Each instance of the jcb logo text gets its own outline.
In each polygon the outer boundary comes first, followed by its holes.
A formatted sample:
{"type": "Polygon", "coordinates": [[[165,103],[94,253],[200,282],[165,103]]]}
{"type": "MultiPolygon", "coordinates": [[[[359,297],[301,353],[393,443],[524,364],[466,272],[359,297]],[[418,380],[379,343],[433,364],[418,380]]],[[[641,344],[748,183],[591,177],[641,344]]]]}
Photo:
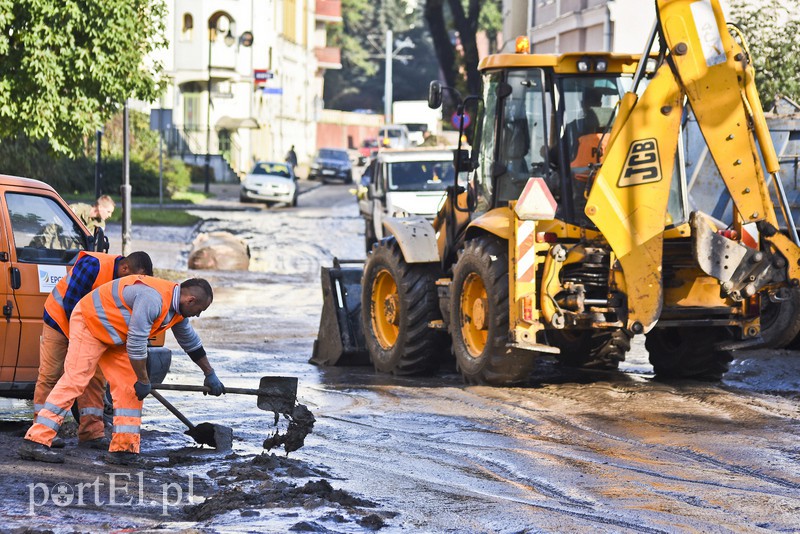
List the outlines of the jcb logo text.
{"type": "Polygon", "coordinates": [[[657,142],[653,137],[648,139],[638,140],[631,143],[627,157],[618,182],[618,187],[625,187],[660,181],[661,180],[660,161],[657,142]]]}

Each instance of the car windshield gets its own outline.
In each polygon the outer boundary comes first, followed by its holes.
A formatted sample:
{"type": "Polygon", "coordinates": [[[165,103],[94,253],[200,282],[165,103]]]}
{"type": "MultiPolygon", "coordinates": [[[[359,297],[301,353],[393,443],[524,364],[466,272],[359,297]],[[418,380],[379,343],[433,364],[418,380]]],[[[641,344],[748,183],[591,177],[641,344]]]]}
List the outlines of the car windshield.
{"type": "Polygon", "coordinates": [[[340,160],[345,161],[349,159],[347,152],[339,150],[325,149],[321,149],[319,152],[319,157],[322,158],[340,160]]]}
{"type": "Polygon", "coordinates": [[[394,129],[385,129],[381,131],[381,137],[383,137],[398,138],[402,136],[402,130],[398,128],[398,129],[392,128],[394,129]]]}
{"type": "Polygon", "coordinates": [[[254,175],[274,175],[287,178],[291,178],[291,173],[288,166],[283,163],[259,162],[255,166],[251,173],[254,175]]]}
{"type": "Polygon", "coordinates": [[[388,187],[390,191],[441,191],[454,182],[454,167],[452,161],[409,161],[407,162],[396,162],[388,164],[388,187]]]}

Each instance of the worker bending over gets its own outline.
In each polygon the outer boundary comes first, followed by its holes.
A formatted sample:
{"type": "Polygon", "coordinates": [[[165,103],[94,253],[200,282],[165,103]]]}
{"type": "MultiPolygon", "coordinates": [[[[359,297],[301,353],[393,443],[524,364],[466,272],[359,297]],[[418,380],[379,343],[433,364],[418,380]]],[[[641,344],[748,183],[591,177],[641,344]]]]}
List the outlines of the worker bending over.
{"type": "MultiPolygon", "coordinates": [[[[126,257],[101,253],[81,251],[78,255],[70,274],[60,280],[46,300],[43,318],[44,325],[40,341],[40,359],[38,375],[34,393],[34,421],[51,391],[63,373],[69,338],[69,320],[77,303],[92,290],[115,279],[134,274],[153,275],[152,260],[146,252],[134,252],[126,257]]],[[[109,442],[105,435],[103,419],[103,398],[106,387],[106,380],[98,366],[84,391],[77,399],[80,412],[80,421],[78,433],[79,443],[92,448],[107,450],[109,442]]],[[[51,446],[55,448],[63,448],[65,444],[63,439],[57,436],[53,440],[51,446]]]]}
{"type": "Polygon", "coordinates": [[[206,377],[204,383],[213,395],[219,396],[226,390],[209,363],[199,337],[189,323],[188,318],[198,316],[207,309],[213,299],[211,287],[205,279],[191,279],[180,284],[152,277],[139,275],[120,278],[92,291],[77,304],[70,320],[70,340],[63,374],[47,399],[34,424],[28,431],[18,453],[24,459],[60,463],[64,461],[61,452],[49,448],[72,402],[84,391],[99,364],[109,383],[114,406],[113,434],[105,462],[116,464],[137,463],[140,449],[140,433],[142,401],[152,391],[146,368],[147,339],[171,328],[179,345],[203,371],[206,377]]]}

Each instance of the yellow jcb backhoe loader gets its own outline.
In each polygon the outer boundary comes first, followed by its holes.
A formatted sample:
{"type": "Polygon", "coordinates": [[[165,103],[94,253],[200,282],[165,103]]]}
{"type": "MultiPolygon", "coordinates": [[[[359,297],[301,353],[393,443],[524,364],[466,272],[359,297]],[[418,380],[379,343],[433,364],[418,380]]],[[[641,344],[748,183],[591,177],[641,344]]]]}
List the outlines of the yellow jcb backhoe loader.
{"type": "MultiPolygon", "coordinates": [[[[629,349],[631,336],[644,334],[653,369],[659,376],[719,379],[732,359],[732,351],[760,343],[760,298],[775,298],[800,280],[798,237],[779,178],[772,176],[787,232],[781,232],[761,164],[773,175],[779,168],[755,88],[753,68],[743,44],[732,37],[717,0],[657,0],[657,20],[642,56],[592,53],[555,55],[497,54],[480,62],[484,92],[461,103],[460,110],[479,100],[470,154],[459,148],[455,159],[459,171],[470,171],[469,183],[452,183],[445,204],[433,224],[418,218],[384,220],[388,237],[372,247],[361,276],[357,268],[340,267],[327,300],[313,362],[333,364],[344,354],[366,350],[377,371],[399,374],[423,373],[434,369],[452,350],[459,370],[468,383],[511,384],[527,379],[537,354],[554,354],[564,365],[616,368],[629,349]],[[726,225],[694,206],[687,192],[681,138],[682,120],[691,109],[734,204],[734,225],[726,225]],[[337,312],[340,324],[358,308],[351,302],[360,295],[361,325],[348,322],[349,334],[325,332],[337,312]],[[361,288],[341,282],[361,278],[361,288]]],[[[428,101],[434,107],[442,103],[442,87],[433,81],[428,101]]]]}

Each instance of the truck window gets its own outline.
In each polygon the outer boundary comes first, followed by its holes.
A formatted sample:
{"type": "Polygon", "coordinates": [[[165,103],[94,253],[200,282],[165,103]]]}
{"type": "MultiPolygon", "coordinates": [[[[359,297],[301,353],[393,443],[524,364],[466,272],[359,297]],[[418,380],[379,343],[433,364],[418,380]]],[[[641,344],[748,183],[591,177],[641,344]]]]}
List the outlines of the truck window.
{"type": "Polygon", "coordinates": [[[452,185],[454,181],[454,169],[452,161],[409,161],[407,162],[396,162],[388,164],[388,190],[393,191],[444,191],[448,185],[452,185]]]}
{"type": "Polygon", "coordinates": [[[84,236],[77,222],[53,199],[42,196],[7,192],[5,196],[12,228],[13,247],[15,247],[18,261],[25,263],[40,263],[67,264],[71,262],[80,250],[85,249],[84,236]]]}

